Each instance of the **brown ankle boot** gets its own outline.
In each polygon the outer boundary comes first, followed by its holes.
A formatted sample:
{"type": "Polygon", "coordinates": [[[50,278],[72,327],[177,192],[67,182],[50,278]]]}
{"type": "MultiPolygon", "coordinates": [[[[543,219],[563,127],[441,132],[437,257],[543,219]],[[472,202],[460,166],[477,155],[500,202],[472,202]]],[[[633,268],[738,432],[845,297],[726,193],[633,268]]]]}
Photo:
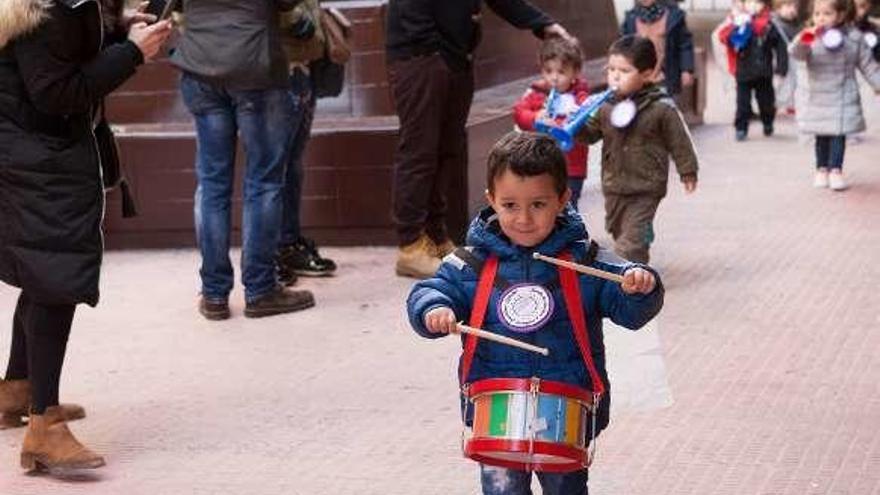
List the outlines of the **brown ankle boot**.
{"type": "Polygon", "coordinates": [[[411,277],[419,279],[425,279],[434,275],[440,265],[441,261],[436,255],[436,247],[432,240],[426,235],[422,234],[416,241],[410,244],[399,248],[396,266],[396,275],[411,277]]]}
{"type": "Polygon", "coordinates": [[[26,409],[29,403],[30,393],[30,386],[28,380],[20,379],[22,380],[0,380],[0,412],[11,412],[23,407],[26,409]]]}
{"type": "Polygon", "coordinates": [[[21,453],[21,467],[28,470],[59,468],[64,469],[94,469],[105,465],[105,459],[81,444],[73,435],[69,429],[59,406],[54,406],[46,409],[43,415],[31,414],[24,440],[21,453]]]}
{"type": "Polygon", "coordinates": [[[447,238],[440,243],[434,242],[435,246],[435,255],[442,260],[446,256],[451,253],[456,249],[456,245],[449,239],[447,238]]]}
{"type": "MultiPolygon", "coordinates": [[[[28,380],[22,379],[20,380],[0,380],[0,430],[25,426],[23,419],[27,417],[30,403],[30,385],[28,380]]],[[[70,421],[85,418],[85,408],[76,404],[61,404],[60,407],[65,420],[70,421]]]]}

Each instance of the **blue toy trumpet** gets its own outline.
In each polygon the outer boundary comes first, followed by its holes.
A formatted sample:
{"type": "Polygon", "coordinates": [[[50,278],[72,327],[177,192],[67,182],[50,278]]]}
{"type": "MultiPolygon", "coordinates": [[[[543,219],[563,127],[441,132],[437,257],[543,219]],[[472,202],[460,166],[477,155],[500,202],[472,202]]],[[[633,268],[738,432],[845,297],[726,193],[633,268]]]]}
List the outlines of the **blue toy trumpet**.
{"type": "Polygon", "coordinates": [[[554,138],[561,149],[565,152],[570,151],[574,144],[574,137],[583,125],[598,112],[602,105],[613,97],[615,92],[615,88],[610,88],[602,92],[591,95],[579,106],[577,110],[566,119],[560,127],[554,126],[541,121],[535,123],[535,130],[549,135],[554,138]]]}
{"type": "Polygon", "coordinates": [[[556,118],[559,95],[557,90],[554,86],[550,91],[545,101],[544,110],[548,118],[552,119],[556,118]]]}
{"type": "Polygon", "coordinates": [[[754,34],[754,29],[752,23],[752,16],[745,13],[735,15],[732,21],[734,30],[730,33],[728,42],[735,52],[739,53],[746,49],[750,41],[754,34]]]}

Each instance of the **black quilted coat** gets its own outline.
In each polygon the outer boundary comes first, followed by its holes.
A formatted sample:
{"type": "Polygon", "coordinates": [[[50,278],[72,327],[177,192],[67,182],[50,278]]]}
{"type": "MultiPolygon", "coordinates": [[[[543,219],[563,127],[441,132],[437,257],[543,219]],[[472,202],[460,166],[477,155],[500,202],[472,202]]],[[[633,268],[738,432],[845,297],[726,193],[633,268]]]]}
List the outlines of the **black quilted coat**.
{"type": "Polygon", "coordinates": [[[103,246],[101,227],[104,209],[104,199],[99,159],[92,130],[96,109],[104,97],[134,73],[143,58],[138,48],[129,41],[104,47],[101,8],[97,0],[0,0],[0,109],[0,280],[23,289],[31,298],[44,304],[97,304],[99,296],[99,277],[103,246]]]}

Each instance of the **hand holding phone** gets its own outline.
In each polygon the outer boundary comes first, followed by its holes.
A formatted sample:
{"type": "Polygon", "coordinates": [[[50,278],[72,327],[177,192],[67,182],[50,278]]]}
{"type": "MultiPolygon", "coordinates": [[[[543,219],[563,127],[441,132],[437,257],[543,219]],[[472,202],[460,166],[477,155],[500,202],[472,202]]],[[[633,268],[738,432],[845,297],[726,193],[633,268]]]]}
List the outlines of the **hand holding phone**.
{"type": "Polygon", "coordinates": [[[150,0],[143,12],[155,16],[156,21],[161,21],[170,17],[176,5],[177,0],[150,0]]]}
{"type": "Polygon", "coordinates": [[[162,46],[168,38],[172,31],[173,27],[170,20],[163,20],[150,25],[141,22],[133,24],[130,29],[128,35],[128,39],[138,47],[142,54],[145,62],[151,60],[157,56],[162,46]]]}

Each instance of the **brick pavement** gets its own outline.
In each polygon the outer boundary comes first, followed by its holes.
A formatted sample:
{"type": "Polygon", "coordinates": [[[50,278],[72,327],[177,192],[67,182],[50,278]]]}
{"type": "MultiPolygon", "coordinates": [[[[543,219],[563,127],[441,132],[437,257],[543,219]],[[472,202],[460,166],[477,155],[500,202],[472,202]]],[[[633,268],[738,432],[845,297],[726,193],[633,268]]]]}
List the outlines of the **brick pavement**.
{"type": "MultiPolygon", "coordinates": [[[[733,98],[713,83],[706,125],[694,131],[704,161],[699,192],[688,198],[675,188],[660,209],[654,257],[668,288],[666,308],[646,333],[618,334],[609,329],[616,398],[612,427],[603,435],[591,483],[593,494],[880,494],[880,356],[880,299],[876,286],[880,273],[871,255],[880,248],[880,169],[876,167],[880,136],[873,128],[862,143],[849,149],[846,162],[854,187],[842,195],[810,188],[811,148],[799,144],[789,123],[780,123],[778,137],[733,144],[729,124],[733,98]]],[[[451,339],[430,343],[415,337],[404,322],[403,303],[409,282],[389,276],[394,251],[387,248],[327,249],[342,262],[339,278],[303,282],[319,296],[319,309],[260,321],[242,319],[240,298],[234,301],[235,319],[217,324],[204,321],[195,315],[196,255],[191,250],[109,253],[104,274],[104,302],[97,310],[79,309],[64,376],[63,398],[85,403],[90,417],[72,426],[82,440],[108,456],[109,466],[91,477],[57,478],[23,476],[16,466],[22,430],[0,433],[0,494],[78,493],[105,494],[453,494],[477,492],[475,466],[460,458],[454,375],[457,346],[451,339]]],[[[595,233],[601,231],[601,199],[593,180],[583,204],[595,233]]],[[[16,292],[0,287],[0,326],[10,322],[16,292]]],[[[876,100],[870,100],[870,122],[880,122],[876,100]]],[[[8,348],[8,330],[0,333],[0,354],[8,348]]]]}
{"type": "MultiPolygon", "coordinates": [[[[872,94],[865,99],[872,128],[862,143],[848,148],[845,166],[854,186],[844,194],[811,189],[812,146],[798,142],[792,122],[781,121],[776,138],[764,139],[754,124],[749,142],[733,143],[731,127],[733,95],[713,84],[706,125],[694,131],[703,160],[699,194],[687,198],[677,188],[660,208],[654,263],[662,270],[669,295],[659,320],[673,406],[660,410],[619,413],[605,436],[592,484],[597,493],[636,494],[880,494],[880,396],[876,380],[880,377],[880,298],[875,283],[880,272],[872,258],[880,246],[880,171],[876,157],[880,149],[878,101],[872,94]]],[[[594,195],[588,210],[599,211],[602,205],[594,195]]]]}

